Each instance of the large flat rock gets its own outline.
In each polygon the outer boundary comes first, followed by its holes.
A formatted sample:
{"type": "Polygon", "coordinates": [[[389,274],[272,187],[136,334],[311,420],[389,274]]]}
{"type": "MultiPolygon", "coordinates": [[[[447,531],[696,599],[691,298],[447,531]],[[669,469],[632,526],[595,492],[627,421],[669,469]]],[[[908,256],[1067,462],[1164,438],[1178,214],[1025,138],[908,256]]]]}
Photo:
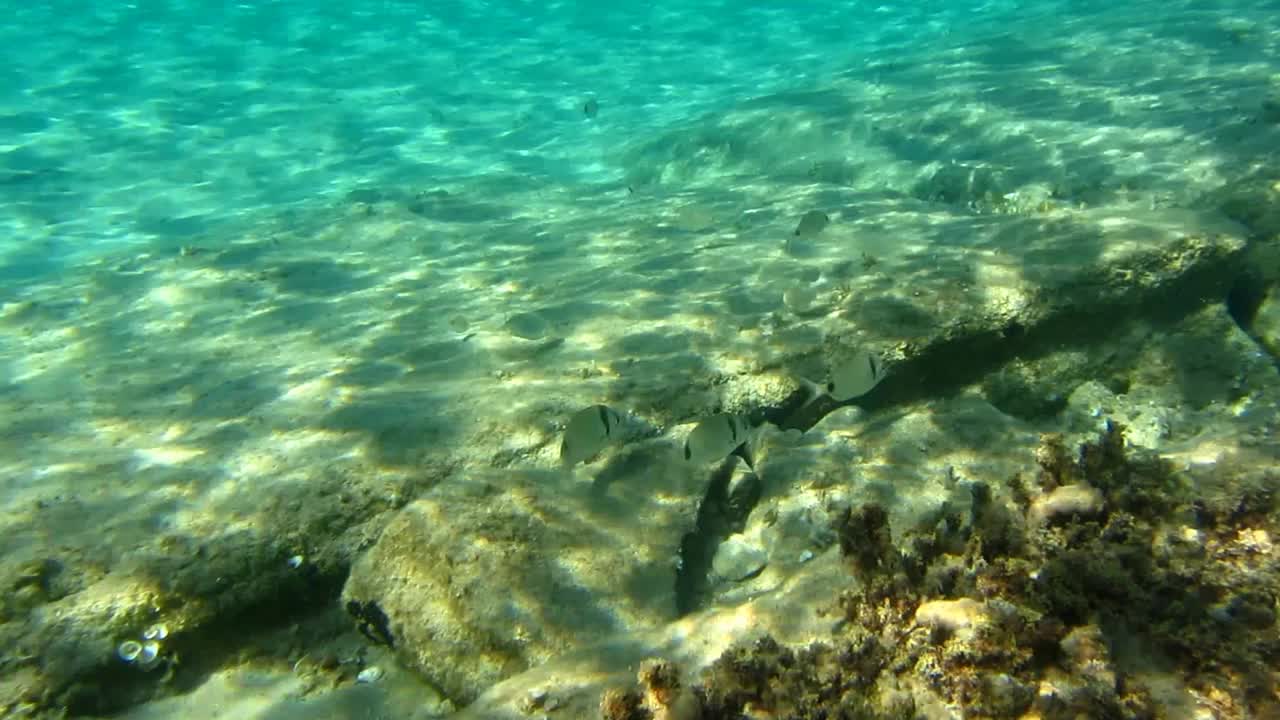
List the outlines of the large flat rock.
{"type": "Polygon", "coordinates": [[[404,508],[388,522],[377,543],[355,563],[342,598],[360,619],[384,615],[382,628],[368,628],[372,637],[390,641],[399,657],[461,705],[494,683],[565,652],[611,637],[663,625],[677,617],[676,580],[682,537],[693,529],[698,502],[705,492],[705,480],[680,465],[670,447],[652,444],[632,449],[607,478],[552,471],[478,471],[453,478],[404,508]]]}

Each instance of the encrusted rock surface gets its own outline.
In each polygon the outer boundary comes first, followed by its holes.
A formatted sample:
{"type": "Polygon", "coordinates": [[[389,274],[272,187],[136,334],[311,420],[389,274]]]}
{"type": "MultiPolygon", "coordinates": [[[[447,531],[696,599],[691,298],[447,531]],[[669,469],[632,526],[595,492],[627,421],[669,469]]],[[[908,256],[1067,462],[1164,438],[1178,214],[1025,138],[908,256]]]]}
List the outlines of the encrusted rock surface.
{"type": "Polygon", "coordinates": [[[550,471],[479,471],[454,478],[406,506],[389,521],[378,540],[355,564],[343,593],[343,602],[375,641],[392,645],[399,657],[461,705],[471,701],[488,686],[561,654],[631,631],[663,625],[676,617],[676,581],[681,539],[690,532],[705,483],[681,466],[665,442],[629,448],[645,455],[645,469],[604,486],[573,475],[550,471]]]}

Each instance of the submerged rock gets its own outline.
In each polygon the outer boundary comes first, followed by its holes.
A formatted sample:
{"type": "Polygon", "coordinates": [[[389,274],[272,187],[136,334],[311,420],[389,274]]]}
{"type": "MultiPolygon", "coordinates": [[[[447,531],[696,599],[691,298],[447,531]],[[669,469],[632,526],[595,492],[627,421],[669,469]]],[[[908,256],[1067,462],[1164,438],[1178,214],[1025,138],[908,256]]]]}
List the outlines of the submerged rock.
{"type": "Polygon", "coordinates": [[[1252,320],[1252,329],[1255,335],[1268,353],[1280,364],[1280,287],[1273,287],[1258,306],[1252,320]]]}
{"type": "Polygon", "coordinates": [[[747,579],[759,573],[768,562],[768,555],[764,548],[752,543],[741,534],[735,534],[726,539],[716,550],[712,563],[712,571],[714,575],[726,581],[735,582],[747,579]]]}
{"type": "Polygon", "coordinates": [[[1105,503],[1101,493],[1085,484],[1062,485],[1036,500],[1031,507],[1030,519],[1036,524],[1048,524],[1065,518],[1094,516],[1102,512],[1105,503]]]}
{"type": "Polygon", "coordinates": [[[663,453],[655,453],[653,465],[634,464],[645,472],[644,477],[622,477],[590,495],[579,486],[564,486],[571,476],[558,472],[498,472],[474,474],[440,486],[402,510],[389,521],[379,540],[355,564],[343,593],[344,604],[364,608],[374,605],[386,617],[387,643],[393,645],[398,657],[457,703],[469,703],[485,688],[556,656],[620,633],[663,624],[676,617],[675,564],[681,537],[691,528],[701,486],[673,464],[663,478],[663,453]]]}
{"type": "MultiPolygon", "coordinates": [[[[891,720],[921,717],[1160,717],[1180,704],[1213,702],[1228,717],[1269,717],[1277,709],[1266,678],[1254,672],[1280,645],[1274,611],[1268,613],[1280,567],[1270,549],[1280,515],[1269,477],[1240,478],[1226,468],[1219,470],[1218,495],[1209,502],[1180,482],[1172,464],[1125,452],[1122,428],[1114,424],[1093,440],[1069,450],[1057,436],[1045,436],[1036,458],[1044,495],[1032,504],[1023,479],[972,483],[968,507],[952,506],[920,526],[895,525],[882,508],[868,502],[834,519],[850,577],[833,605],[818,604],[817,617],[836,618],[820,641],[804,623],[818,587],[837,587],[835,564],[818,560],[799,569],[791,583],[800,599],[768,594],[667,627],[684,642],[659,646],[687,652],[680,662],[650,661],[634,683],[619,675],[605,688],[573,673],[581,659],[540,669],[535,678],[574,677],[561,687],[572,708],[574,686],[595,694],[603,718],[676,717],[723,720],[747,717],[850,717],[891,720]],[[1171,670],[1160,678],[1113,651],[1118,639],[1137,643],[1171,670]],[[1069,496],[1083,496],[1085,512],[1054,513],[1055,523],[1037,523],[1045,504],[1069,496]],[[739,634],[739,641],[708,664],[701,649],[727,632],[739,634]],[[829,584],[816,586],[799,579],[820,576],[829,584]],[[1210,595],[1222,601],[1208,607],[1202,600],[1210,595]],[[1178,525],[1193,519],[1201,530],[1178,525]]],[[[510,688],[488,694],[463,717],[515,717],[496,712],[496,702],[515,693],[510,688]]]]}

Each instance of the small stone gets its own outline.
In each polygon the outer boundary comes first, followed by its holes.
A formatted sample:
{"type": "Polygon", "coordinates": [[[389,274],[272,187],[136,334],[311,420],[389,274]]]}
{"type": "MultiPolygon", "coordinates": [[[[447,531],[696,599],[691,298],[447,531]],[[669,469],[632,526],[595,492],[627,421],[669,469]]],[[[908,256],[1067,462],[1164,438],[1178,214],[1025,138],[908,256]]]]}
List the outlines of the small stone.
{"type": "Polygon", "coordinates": [[[360,671],[356,677],[356,682],[362,684],[371,684],[376,683],[381,680],[384,675],[384,671],[379,666],[370,666],[360,671]]]}
{"type": "Polygon", "coordinates": [[[1253,314],[1251,321],[1251,328],[1252,332],[1271,355],[1280,357],[1280,289],[1273,289],[1263,299],[1253,314]]]}
{"type": "Polygon", "coordinates": [[[520,701],[519,708],[523,714],[530,715],[539,712],[551,712],[561,707],[564,703],[563,699],[543,688],[536,688],[529,691],[520,701]]]}
{"type": "Polygon", "coordinates": [[[1030,509],[1030,517],[1035,524],[1044,524],[1060,519],[1075,516],[1085,517],[1095,515],[1103,510],[1104,500],[1100,492],[1091,486],[1080,484],[1060,486],[1035,501],[1030,509]]]}
{"type": "Polygon", "coordinates": [[[1249,554],[1271,555],[1273,549],[1273,545],[1266,530],[1264,529],[1247,528],[1240,530],[1237,534],[1235,544],[1249,554]]]}
{"type": "Polygon", "coordinates": [[[712,572],[722,579],[735,582],[747,579],[759,573],[767,563],[767,554],[762,548],[749,542],[740,534],[736,534],[726,539],[717,549],[712,564],[712,572]]]}
{"type": "Polygon", "coordinates": [[[541,709],[547,697],[546,689],[536,688],[527,693],[521,700],[519,704],[519,710],[526,715],[531,714],[541,709]]]}
{"type": "Polygon", "coordinates": [[[918,625],[951,632],[962,638],[971,638],[975,630],[990,623],[990,614],[984,603],[968,598],[962,598],[955,600],[939,600],[924,603],[918,607],[915,616],[915,621],[918,625]]]}

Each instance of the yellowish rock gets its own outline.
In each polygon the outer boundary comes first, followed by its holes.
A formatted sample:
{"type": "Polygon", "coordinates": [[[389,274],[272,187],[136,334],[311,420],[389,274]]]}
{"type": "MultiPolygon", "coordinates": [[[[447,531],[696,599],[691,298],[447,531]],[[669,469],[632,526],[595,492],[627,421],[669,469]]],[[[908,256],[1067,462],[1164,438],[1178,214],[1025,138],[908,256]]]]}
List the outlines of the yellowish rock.
{"type": "Polygon", "coordinates": [[[989,611],[984,603],[967,597],[955,600],[937,600],[924,603],[917,608],[915,619],[917,625],[950,632],[963,639],[971,637],[979,629],[989,624],[991,620],[989,611]]]}

